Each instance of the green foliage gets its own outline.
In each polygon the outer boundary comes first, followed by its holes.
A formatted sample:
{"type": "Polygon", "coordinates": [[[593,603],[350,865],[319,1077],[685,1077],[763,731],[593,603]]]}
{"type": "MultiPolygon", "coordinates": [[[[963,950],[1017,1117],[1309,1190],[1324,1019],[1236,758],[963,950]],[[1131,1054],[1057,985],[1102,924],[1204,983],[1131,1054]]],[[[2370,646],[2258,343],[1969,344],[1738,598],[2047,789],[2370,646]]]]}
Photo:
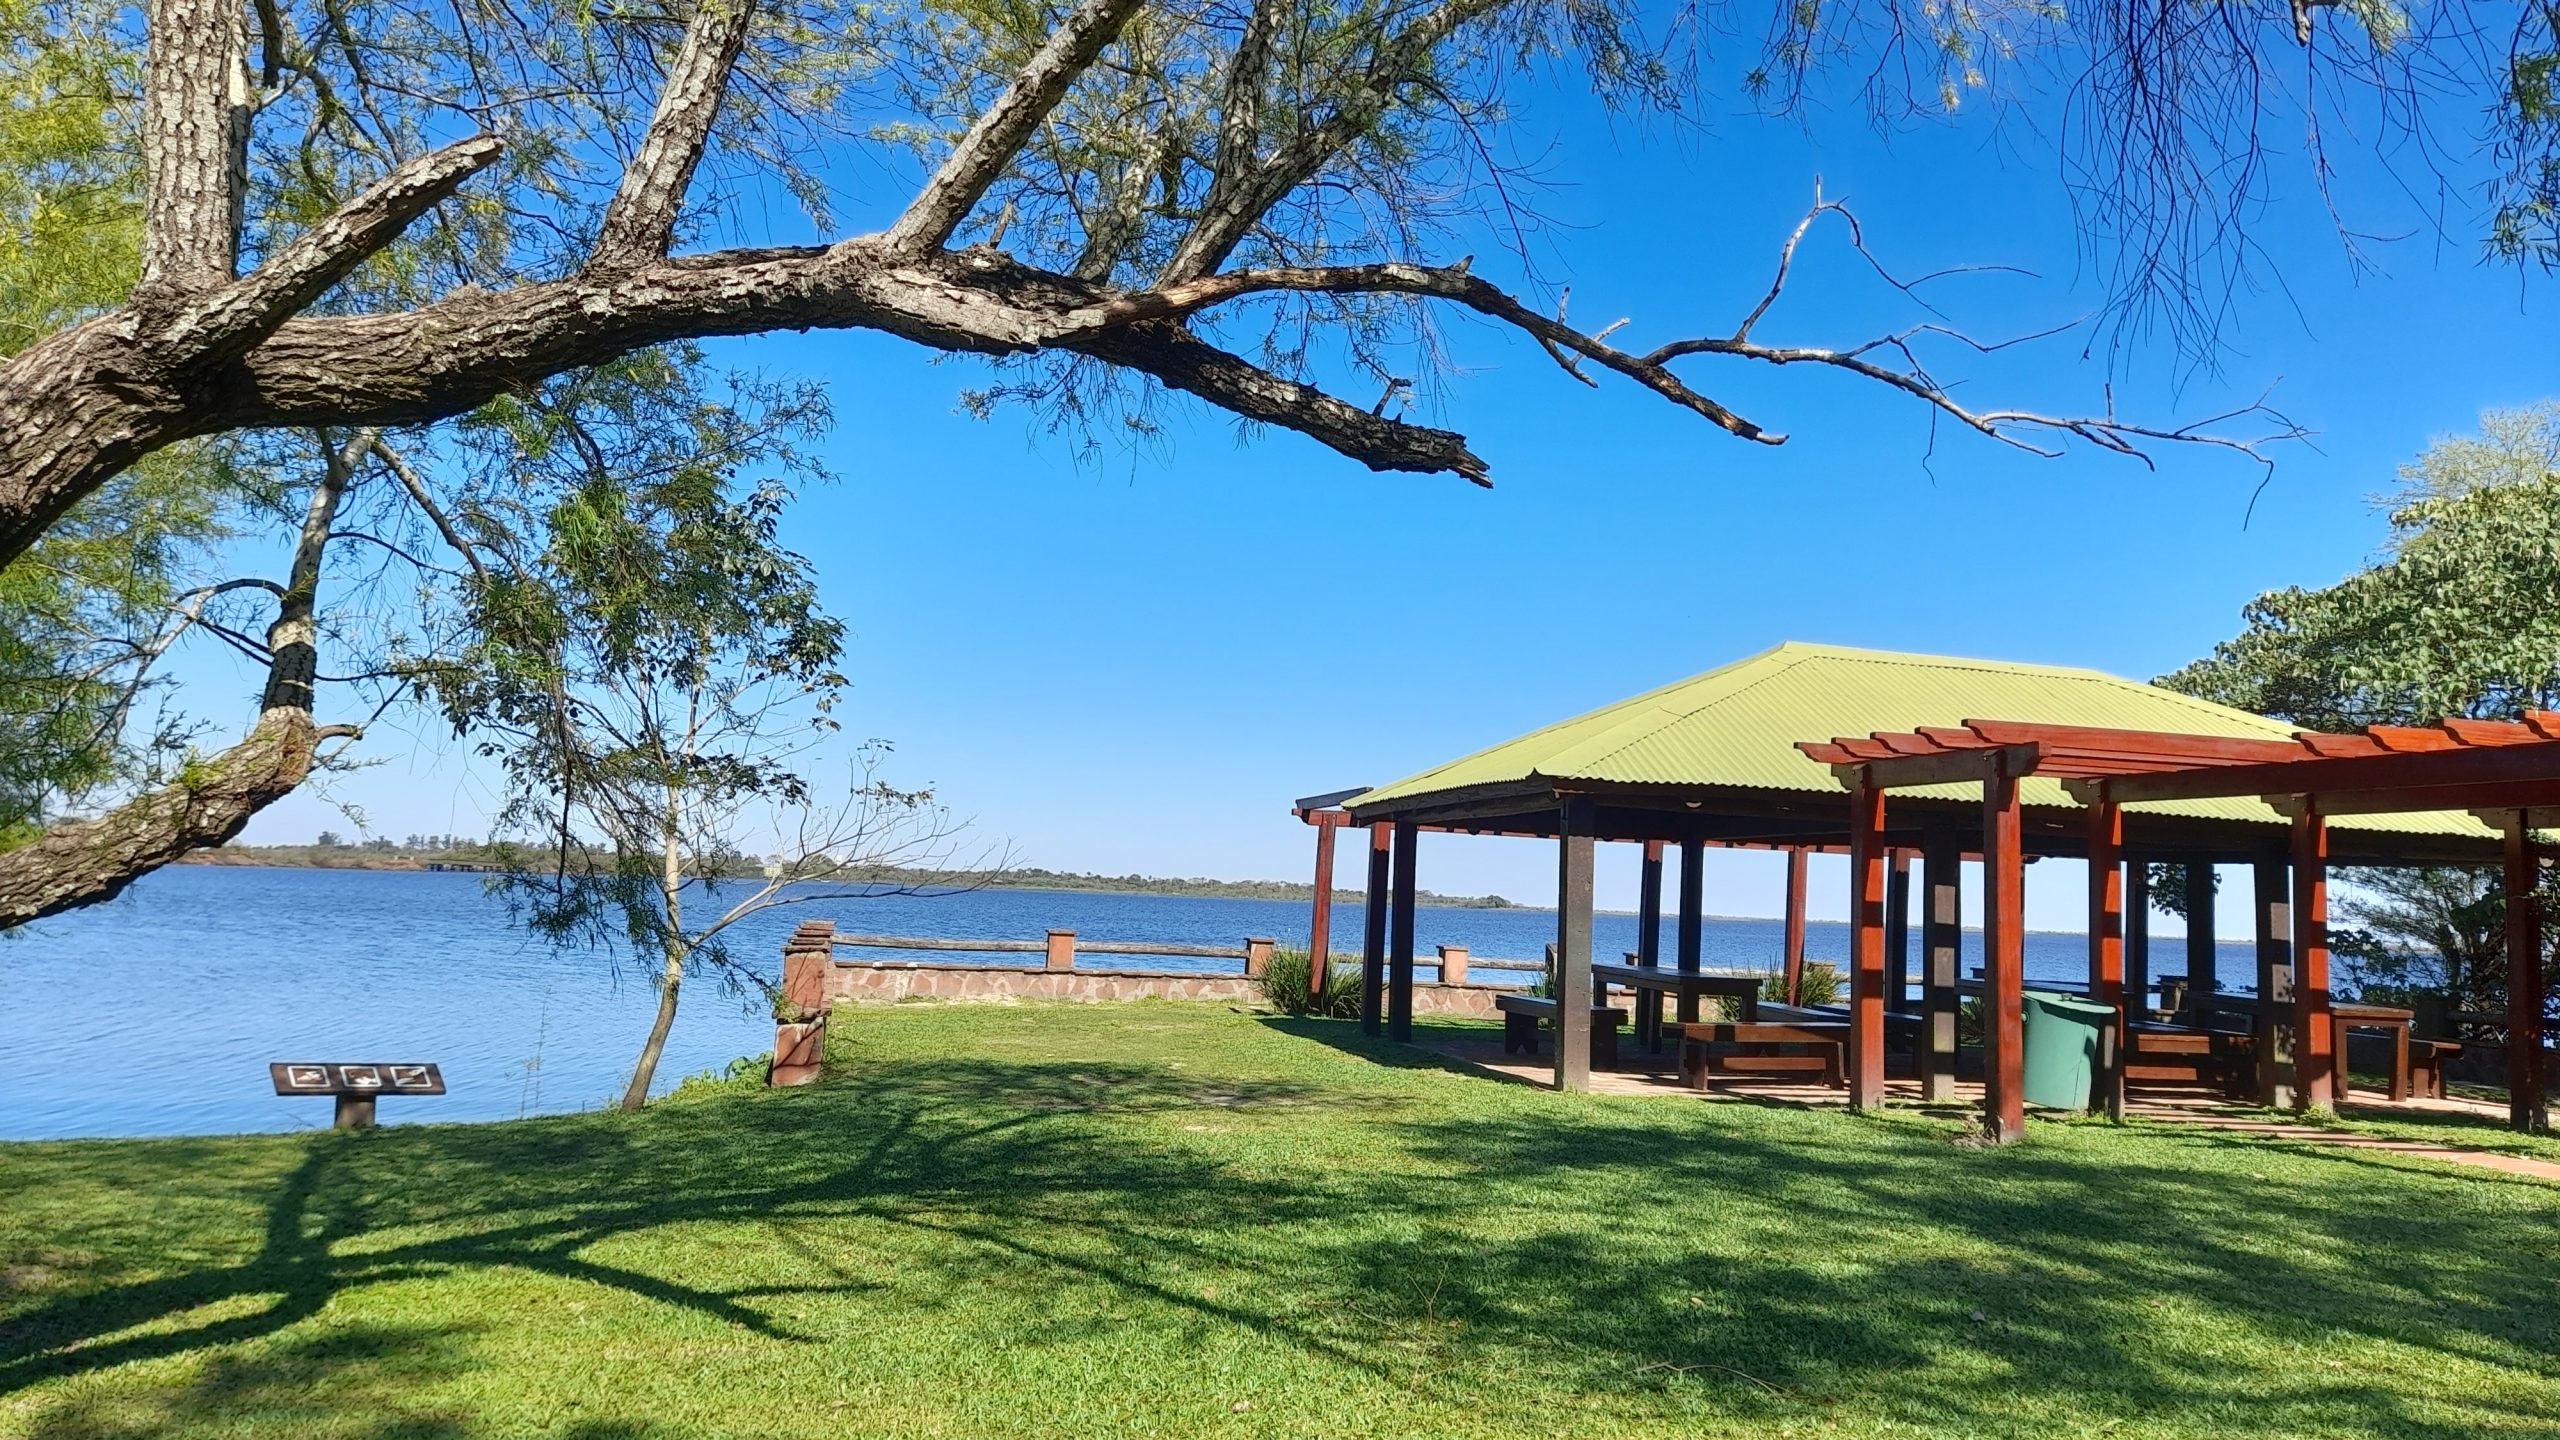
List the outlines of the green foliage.
{"type": "Polygon", "coordinates": [[[1259,983],[1264,998],[1274,1007],[1290,1015],[1338,1018],[1357,1016],[1361,999],[1358,965],[1333,962],[1316,974],[1310,962],[1309,952],[1302,948],[1276,948],[1259,983]]]}
{"type": "MultiPolygon", "coordinates": [[[[1829,1005],[1838,1001],[1843,990],[1841,969],[1836,963],[1807,959],[1800,967],[1797,1003],[1807,1006],[1829,1005]]],[[[1774,970],[1761,975],[1760,999],[1776,1003],[1788,1003],[1783,970],[1774,970]]]]}
{"type": "MultiPolygon", "coordinates": [[[[2193,1440],[2242,1432],[2300,1440],[2534,1435],[2560,1410],[2560,1325],[2548,1269],[2560,1187],[2417,1159],[2163,1123],[2092,1127],[2030,1120],[2027,1144],[1993,1151],[1949,1145],[1965,1121],[1944,1113],[1561,1094],[1455,1072],[1343,1023],[1246,1017],[1216,1005],[869,1006],[832,1038],[829,1078],[800,1090],[723,1089],[650,1112],[316,1133],[0,1145],[0,1375],[11,1391],[0,1432],[46,1437],[829,1437],[991,1436],[1657,1440],[1826,1435],[2193,1440]]],[[[2427,1134],[2482,1145],[2499,1132],[2431,1115],[2427,1134]]],[[[2550,1136],[2496,1140],[2559,1157],[2550,1136]]],[[[1423,1024],[1426,1038],[1487,1033],[1423,1024]]]]}
{"type": "Polygon", "coordinates": [[[2246,629],[2206,658],[2160,679],[2164,686],[2319,729],[2350,729],[2373,723],[2424,723],[2446,715],[2500,718],[2560,703],[2560,401],[2527,410],[2486,414],[2482,439],[2442,440],[2401,472],[2404,488],[2390,517],[2392,536],[2381,561],[2323,589],[2290,588],[2263,594],[2245,610],[2246,629]]]}
{"type": "MultiPolygon", "coordinates": [[[[2560,400],[2523,409],[2484,413],[2479,436],[2441,438],[2400,471],[2386,550],[2377,562],[2324,589],[2269,591],[2248,606],[2244,632],[2158,684],[2316,729],[2347,730],[2370,724],[2425,724],[2446,716],[2502,718],[2560,703],[2560,400]]],[[[2374,998],[2404,998],[2422,989],[2447,994],[2463,1009],[2503,1007],[2503,882],[2494,872],[2431,869],[2343,871],[2331,945],[2349,982],[2374,998]]]]}

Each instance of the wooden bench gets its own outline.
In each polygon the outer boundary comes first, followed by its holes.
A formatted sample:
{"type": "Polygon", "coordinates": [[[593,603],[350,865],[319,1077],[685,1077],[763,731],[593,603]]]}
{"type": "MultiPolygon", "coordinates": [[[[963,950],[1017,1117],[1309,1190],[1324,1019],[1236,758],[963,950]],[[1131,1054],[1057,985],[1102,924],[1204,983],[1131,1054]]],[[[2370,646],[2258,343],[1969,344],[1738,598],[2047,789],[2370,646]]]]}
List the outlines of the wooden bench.
{"type": "MultiPolygon", "coordinates": [[[[1550,997],[1508,994],[1496,995],[1495,1006],[1504,1018],[1504,1053],[1537,1055],[1541,1022],[1553,1023],[1561,1012],[1557,1001],[1550,997]]],[[[1628,1010],[1595,1004],[1590,1011],[1590,1067],[1595,1070],[1614,1069],[1618,1063],[1618,1030],[1630,1019],[1628,1010]]]]}
{"type": "Polygon", "coordinates": [[[2408,1041],[2408,1053],[2410,1092],[2414,1097],[2444,1099],[2444,1069],[2447,1061],[2459,1055],[2463,1048],[2462,1042],[2446,1039],[2413,1038],[2408,1041]]]}
{"type": "Polygon", "coordinates": [[[1851,1027],[1847,1022],[1810,1021],[1682,1022],[1666,1027],[1679,1041],[1679,1071],[1690,1088],[1703,1090],[1716,1080],[1752,1076],[1791,1075],[1815,1077],[1833,1089],[1845,1088],[1845,1051],[1851,1027]]]}
{"type": "Polygon", "coordinates": [[[2255,1065],[2254,1037],[2244,1032],[2170,1025],[2137,1023],[2125,1027],[2121,1079],[2132,1085],[2184,1085],[2208,1087],[2233,1098],[2247,1098],[2255,1093],[2254,1077],[2255,1065]]]}

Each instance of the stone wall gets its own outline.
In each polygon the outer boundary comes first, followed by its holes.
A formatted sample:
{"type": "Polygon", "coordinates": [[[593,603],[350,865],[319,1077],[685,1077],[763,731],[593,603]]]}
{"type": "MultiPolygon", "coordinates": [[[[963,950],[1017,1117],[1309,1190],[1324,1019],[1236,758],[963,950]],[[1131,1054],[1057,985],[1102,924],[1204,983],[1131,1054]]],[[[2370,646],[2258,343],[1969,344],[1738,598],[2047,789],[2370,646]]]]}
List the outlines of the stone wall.
{"type": "MultiPolygon", "coordinates": [[[[836,958],[828,967],[823,991],[828,1001],[892,1002],[913,997],[943,1000],[980,1001],[1043,999],[1097,1002],[1149,998],[1205,1000],[1248,1004],[1262,1001],[1260,984],[1242,976],[1183,971],[1092,967],[1071,969],[836,958]]],[[[1495,1013],[1492,997],[1518,988],[1465,983],[1444,984],[1416,979],[1414,1003],[1415,1014],[1491,1018],[1495,1013]]]]}

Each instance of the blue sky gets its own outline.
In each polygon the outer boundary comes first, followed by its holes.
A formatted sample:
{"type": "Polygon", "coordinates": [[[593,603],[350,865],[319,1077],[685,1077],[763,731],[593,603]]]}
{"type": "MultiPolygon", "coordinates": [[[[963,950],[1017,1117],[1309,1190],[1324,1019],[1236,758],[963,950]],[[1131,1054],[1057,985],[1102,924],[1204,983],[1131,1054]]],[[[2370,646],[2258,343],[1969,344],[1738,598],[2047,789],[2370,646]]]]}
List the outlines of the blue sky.
{"type": "MultiPolygon", "coordinates": [[[[1933,461],[1920,406],[1848,377],[1697,366],[1696,384],[1793,439],[1778,449],[1741,443],[1627,384],[1583,388],[1508,333],[1452,318],[1449,344],[1462,369],[1430,409],[1494,464],[1490,492],[1447,477],[1378,476],[1291,435],[1240,438],[1224,419],[1175,406],[1164,442],[1081,460],[1019,413],[965,418],[955,396],[984,373],[872,335],[788,335],[728,344],[724,361],[824,381],[836,396],[835,483],[806,493],[789,526],[852,630],[850,731],[895,742],[894,778],[928,784],[1028,863],[1063,869],[1262,878],[1304,874],[1310,834],[1286,814],[1292,796],[1379,781],[1789,638],[2093,666],[2144,679],[2206,651],[2263,588],[2330,581],[2365,560],[2383,533],[2368,500],[2430,436],[2468,429],[2478,411],[2560,394],[2560,341],[2549,284],[2476,262],[2458,201],[2448,242],[2424,233],[2373,248],[2382,273],[2356,274],[2293,157],[2279,157],[2277,200],[2254,224],[2284,283],[2243,297],[2217,373],[2200,374],[2164,346],[2136,349],[2112,371],[2068,338],[1953,367],[1975,403],[2090,410],[2181,420],[2244,404],[2263,390],[2317,437],[2283,449],[2273,480],[2228,453],[2162,451],[2157,471],[2085,448],[2049,461],[1940,429],[1933,461]]],[[[1930,292],[1952,316],[1986,338],[2040,328],[2096,309],[2063,195],[2036,143],[1967,121],[1881,138],[1849,116],[1808,129],[1731,114],[1678,137],[1609,122],[1573,95],[1534,95],[1528,124],[1554,136],[1545,273],[1570,283],[1577,321],[1629,318],[1630,345],[1731,325],[1765,287],[1776,246],[1821,183],[1856,206],[1875,250],[1904,272],[1997,261],[2038,274],[1950,278],[1930,292]]],[[[385,729],[367,751],[384,762],[332,783],[382,833],[478,830],[495,797],[450,745],[385,729]]],[[[1825,231],[1809,240],[1794,283],[1758,338],[1840,344],[1918,317],[1825,231]]],[[[1422,853],[1425,887],[1535,900],[1552,887],[1552,852],[1531,842],[1446,841],[1422,853]]],[[[1773,914],[1781,878],[1770,857],[1727,856],[1710,869],[1711,909],[1773,914]]],[[[2341,188],[2359,225],[2408,233],[2419,219],[2382,176],[2349,169],[2341,188]]],[[[302,840],[345,821],[320,799],[296,798],[258,820],[250,841],[302,840]]],[[[2030,876],[2030,922],[2069,926],[2080,880],[2048,864],[2030,876]]],[[[1605,863],[1602,903],[1632,903],[1631,856],[1605,863]]],[[[1516,282],[1516,262],[1463,240],[1492,278],[1516,282]]],[[[1817,871],[1816,913],[1838,913],[1843,882],[1817,871]]]]}

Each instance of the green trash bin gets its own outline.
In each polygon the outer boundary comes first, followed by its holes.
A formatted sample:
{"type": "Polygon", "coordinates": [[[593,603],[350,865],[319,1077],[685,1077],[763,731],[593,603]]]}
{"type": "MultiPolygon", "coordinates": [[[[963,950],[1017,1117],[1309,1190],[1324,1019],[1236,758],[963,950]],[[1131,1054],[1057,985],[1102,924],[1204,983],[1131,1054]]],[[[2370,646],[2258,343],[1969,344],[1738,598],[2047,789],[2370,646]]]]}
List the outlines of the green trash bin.
{"type": "Polygon", "coordinates": [[[2114,1016],[2113,1008],[2078,997],[2052,991],[2026,990],[2022,993],[2023,1055],[2023,1097],[2029,1105],[2082,1111],[2092,1107],[2103,1037],[2114,1016]]]}

